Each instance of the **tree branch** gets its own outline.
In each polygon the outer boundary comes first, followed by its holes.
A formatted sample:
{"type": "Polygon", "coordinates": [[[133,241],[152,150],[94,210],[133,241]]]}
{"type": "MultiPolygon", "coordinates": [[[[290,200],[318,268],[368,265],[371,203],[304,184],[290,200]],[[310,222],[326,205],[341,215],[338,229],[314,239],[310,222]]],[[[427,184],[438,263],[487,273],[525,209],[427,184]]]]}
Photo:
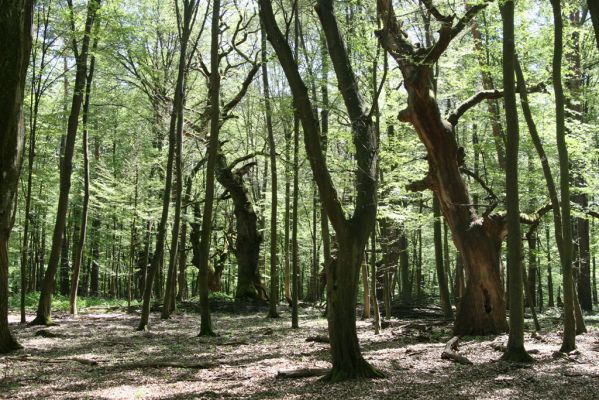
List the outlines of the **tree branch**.
{"type": "MultiPolygon", "coordinates": [[[[459,105],[446,119],[454,126],[457,125],[459,118],[466,112],[483,101],[497,99],[504,97],[504,90],[494,89],[492,90],[484,90],[475,94],[459,105]]],[[[546,84],[542,82],[527,88],[527,93],[542,92],[546,92],[546,84]]],[[[517,93],[521,93],[521,89],[518,86],[517,93]]]]}
{"type": "Polygon", "coordinates": [[[453,39],[460,34],[470,20],[479,12],[488,6],[488,4],[494,0],[484,0],[482,3],[471,6],[462,17],[458,21],[455,26],[452,27],[454,16],[448,17],[442,21],[442,25],[439,31],[439,38],[437,42],[427,49],[426,55],[422,61],[422,63],[431,65],[435,63],[445,51],[453,39]]]}
{"type": "Polygon", "coordinates": [[[408,183],[406,186],[406,189],[413,192],[421,192],[427,190],[432,189],[432,181],[431,177],[428,175],[422,179],[408,183]]]}

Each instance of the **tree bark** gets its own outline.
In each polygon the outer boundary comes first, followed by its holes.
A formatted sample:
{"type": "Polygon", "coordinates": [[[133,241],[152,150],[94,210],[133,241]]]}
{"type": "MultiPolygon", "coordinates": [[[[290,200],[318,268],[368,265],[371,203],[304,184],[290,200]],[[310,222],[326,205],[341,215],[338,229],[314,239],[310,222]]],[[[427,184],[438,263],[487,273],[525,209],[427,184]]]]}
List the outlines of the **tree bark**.
{"type": "Polygon", "coordinates": [[[573,351],[576,347],[575,340],[574,297],[574,290],[572,272],[572,234],[570,210],[569,165],[568,151],[565,139],[565,101],[562,84],[561,71],[563,51],[563,21],[560,0],[550,0],[552,6],[554,19],[554,49],[552,74],[555,96],[556,118],[556,139],[559,157],[560,175],[562,238],[562,265],[564,293],[564,331],[560,351],[565,352],[573,351]]]}
{"type": "Polygon", "coordinates": [[[447,280],[447,276],[445,272],[443,256],[442,232],[440,212],[440,206],[437,197],[433,194],[434,227],[435,262],[439,287],[441,306],[443,313],[445,319],[452,320],[453,318],[453,311],[451,307],[449,288],[447,280]]]}
{"type": "Polygon", "coordinates": [[[595,0],[587,0],[588,9],[590,13],[593,27],[595,35],[597,47],[599,51],[599,3],[595,0]]]}
{"type": "Polygon", "coordinates": [[[22,110],[26,77],[32,43],[31,31],[33,15],[33,1],[25,0],[17,1],[1,1],[0,6],[0,52],[3,56],[0,62],[0,151],[0,185],[0,354],[7,353],[21,348],[10,332],[8,321],[8,269],[9,265],[8,242],[13,223],[13,205],[16,200],[17,187],[22,164],[25,135],[23,114],[22,110]]]}
{"type": "Polygon", "coordinates": [[[472,206],[466,184],[460,173],[460,167],[463,161],[462,151],[458,146],[452,126],[441,116],[439,106],[433,94],[432,66],[444,52],[452,39],[462,31],[469,20],[488,3],[471,6],[454,27],[452,17],[443,23],[438,41],[425,51],[420,51],[407,41],[394,14],[391,0],[378,0],[377,4],[383,18],[383,29],[376,32],[381,44],[396,60],[404,78],[404,85],[408,94],[408,107],[399,113],[400,121],[411,123],[428,151],[429,172],[423,180],[414,183],[409,187],[414,190],[432,189],[439,199],[442,212],[452,232],[454,243],[462,258],[467,277],[465,292],[459,304],[454,329],[455,335],[482,335],[507,331],[504,301],[499,271],[499,259],[502,236],[504,232],[504,222],[485,215],[480,218],[472,206]]]}
{"type": "MultiPolygon", "coordinates": [[[[63,157],[61,161],[59,198],[50,256],[44,279],[41,286],[41,290],[36,317],[30,324],[37,325],[47,325],[52,323],[51,316],[51,302],[55,276],[58,266],[63,239],[63,233],[65,229],[69,202],[69,194],[71,186],[72,161],[79,120],[79,116],[82,106],[87,74],[87,62],[92,28],[95,22],[97,11],[101,5],[101,0],[89,0],[88,3],[84,34],[81,47],[79,52],[75,38],[73,38],[72,45],[76,60],[76,75],[73,94],[63,157]]],[[[72,1],[69,0],[69,9],[72,21],[74,18],[72,1]]]]}
{"type": "MultiPolygon", "coordinates": [[[[192,15],[193,17],[197,5],[195,0],[184,0],[183,19],[181,26],[181,46],[177,79],[171,114],[169,129],[169,143],[167,163],[161,218],[158,226],[155,249],[149,269],[146,276],[141,317],[137,330],[144,330],[148,329],[151,296],[156,274],[161,268],[163,262],[164,248],[167,231],[167,227],[173,179],[174,160],[178,151],[178,131],[182,130],[183,118],[184,92],[186,66],[187,62],[187,45],[191,31],[192,15]]],[[[179,181],[177,189],[180,197],[181,182],[179,181]]],[[[180,214],[180,202],[178,209],[180,214]]],[[[179,223],[177,217],[175,223],[179,223]]]]}
{"type": "Polygon", "coordinates": [[[268,138],[270,166],[271,170],[271,202],[270,225],[270,284],[269,311],[268,316],[271,318],[279,318],[277,307],[279,300],[279,278],[278,267],[277,240],[278,236],[277,227],[278,197],[278,177],[277,168],[276,145],[274,137],[272,118],[272,108],[270,98],[270,92],[267,60],[266,33],[263,26],[261,28],[261,51],[263,91],[265,106],[265,119],[268,138]]]}
{"type": "Polygon", "coordinates": [[[326,270],[327,274],[328,324],[333,368],[326,378],[332,381],[363,377],[377,377],[382,375],[365,361],[361,355],[356,332],[355,312],[358,278],[364,250],[373,227],[376,213],[376,174],[377,144],[371,116],[365,109],[358,87],[357,79],[352,69],[344,42],[340,34],[331,1],[320,0],[316,7],[325,35],[329,52],[338,80],[339,87],[352,123],[352,129],[358,167],[356,173],[357,198],[354,213],[350,220],[346,218],[326,164],[322,149],[319,124],[315,109],[309,98],[307,87],[302,79],[290,48],[276,22],[271,2],[267,0],[260,0],[260,14],[270,41],[286,74],[293,96],[294,105],[301,121],[304,133],[304,142],[314,177],[319,189],[320,196],[336,234],[339,246],[338,257],[326,270]]]}
{"type": "MultiPolygon", "coordinates": [[[[212,227],[212,220],[214,197],[215,172],[219,154],[220,106],[220,93],[221,87],[219,67],[219,46],[220,0],[213,0],[213,9],[211,23],[211,67],[209,93],[210,117],[210,134],[208,146],[208,156],[206,172],[205,197],[199,251],[200,298],[201,312],[201,323],[199,336],[214,336],[209,305],[208,280],[208,265],[212,227]]],[[[196,203],[194,213],[195,218],[199,213],[199,206],[196,203]]],[[[197,225],[193,230],[197,236],[197,225]]],[[[196,219],[195,224],[199,224],[196,219]]]]}
{"type": "MultiPolygon", "coordinates": [[[[91,87],[95,66],[95,56],[92,54],[89,67],[89,71],[86,82],[85,91],[85,99],[83,109],[83,116],[82,120],[83,126],[83,141],[82,145],[84,170],[83,169],[84,187],[83,202],[82,207],[79,236],[76,244],[75,257],[73,263],[69,301],[70,314],[77,315],[77,301],[80,270],[87,231],[87,224],[89,203],[90,191],[90,185],[88,141],[88,126],[91,91],[91,87]]],[[[97,50],[98,40],[96,35],[92,47],[92,52],[97,50]]]]}

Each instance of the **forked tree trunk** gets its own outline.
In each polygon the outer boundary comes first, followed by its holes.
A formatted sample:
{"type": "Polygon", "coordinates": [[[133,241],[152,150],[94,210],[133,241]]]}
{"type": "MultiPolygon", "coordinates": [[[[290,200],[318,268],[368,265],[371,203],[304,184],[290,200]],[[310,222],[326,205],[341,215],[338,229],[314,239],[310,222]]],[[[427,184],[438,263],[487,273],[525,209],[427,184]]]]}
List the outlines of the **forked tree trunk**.
{"type": "MultiPolygon", "coordinates": [[[[89,71],[86,83],[85,94],[85,100],[83,108],[83,144],[82,142],[84,168],[83,172],[84,184],[84,191],[79,234],[77,243],[73,243],[76,248],[73,263],[69,301],[70,314],[77,315],[77,301],[79,282],[79,278],[84,248],[87,232],[87,225],[90,191],[90,185],[88,139],[88,125],[91,91],[91,85],[93,78],[95,67],[95,56],[92,54],[90,62],[89,71]]],[[[94,52],[97,48],[98,40],[96,36],[92,47],[94,52]]]]}
{"type": "Polygon", "coordinates": [[[454,27],[453,17],[445,18],[437,42],[424,51],[420,51],[408,41],[395,15],[391,0],[378,0],[377,4],[383,20],[383,29],[377,32],[381,44],[396,60],[402,73],[408,96],[407,108],[399,112],[399,119],[412,125],[426,148],[429,170],[425,178],[410,185],[410,189],[419,191],[429,189],[433,190],[439,199],[441,210],[451,230],[455,246],[462,257],[466,278],[465,292],[459,304],[454,329],[456,335],[480,335],[505,332],[507,328],[504,299],[502,291],[499,269],[500,248],[504,233],[504,222],[488,216],[479,217],[472,206],[468,190],[460,171],[463,160],[463,150],[459,148],[452,125],[441,116],[439,105],[433,95],[432,66],[441,56],[449,44],[479,10],[486,7],[486,3],[469,7],[464,15],[454,27]]]}
{"type": "Polygon", "coordinates": [[[356,332],[355,313],[358,277],[365,247],[375,221],[376,211],[376,175],[377,143],[371,116],[367,111],[358,88],[358,81],[352,69],[350,60],[334,14],[333,5],[330,0],[319,0],[316,7],[325,35],[328,48],[348,114],[352,122],[352,132],[356,150],[357,167],[356,174],[356,203],[353,216],[349,220],[345,215],[333,183],[323,154],[317,115],[288,43],[277,25],[271,2],[267,0],[259,0],[260,12],[268,38],[275,50],[286,76],[293,94],[294,106],[303,126],[305,147],[313,174],[319,189],[319,193],[339,242],[338,258],[326,268],[327,276],[328,310],[327,314],[333,367],[327,379],[335,381],[351,378],[377,377],[383,375],[368,364],[361,355],[356,332]]]}

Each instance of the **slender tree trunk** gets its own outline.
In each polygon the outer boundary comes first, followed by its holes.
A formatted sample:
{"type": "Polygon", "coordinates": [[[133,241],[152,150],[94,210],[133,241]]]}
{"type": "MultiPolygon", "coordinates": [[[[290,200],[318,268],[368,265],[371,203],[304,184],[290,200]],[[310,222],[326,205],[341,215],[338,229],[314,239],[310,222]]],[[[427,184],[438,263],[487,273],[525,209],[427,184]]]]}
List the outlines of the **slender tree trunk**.
{"type": "MultiPolygon", "coordinates": [[[[192,19],[197,5],[195,0],[185,0],[181,24],[181,44],[176,87],[173,102],[169,130],[169,144],[165,185],[163,194],[162,215],[158,226],[155,250],[145,282],[142,311],[138,330],[146,330],[149,322],[150,306],[153,284],[157,272],[162,269],[163,259],[172,186],[174,162],[175,158],[180,158],[179,153],[180,149],[179,136],[182,131],[186,66],[187,60],[187,46],[192,26],[192,19]]],[[[178,227],[180,217],[181,181],[177,181],[177,203],[176,210],[180,214],[175,217],[175,223],[178,227]]],[[[173,271],[169,272],[169,282],[172,286],[173,271]]],[[[167,289],[168,294],[169,308],[172,291],[167,289]]],[[[175,257],[169,257],[176,260],[176,250],[175,257]]]]}
{"type": "Polygon", "coordinates": [[[503,79],[507,134],[506,157],[506,198],[508,234],[507,238],[508,282],[510,296],[509,300],[510,312],[509,325],[510,329],[507,350],[502,357],[503,360],[514,362],[527,362],[533,360],[524,348],[524,328],[523,279],[525,272],[521,264],[522,254],[519,202],[518,168],[519,131],[515,89],[514,67],[515,57],[514,16],[514,0],[507,0],[500,6],[503,23],[503,79]]]}
{"type": "MultiPolygon", "coordinates": [[[[51,302],[55,276],[58,266],[67,216],[71,183],[72,161],[80,114],[87,76],[87,64],[92,28],[95,22],[97,10],[100,6],[100,0],[88,0],[87,13],[84,36],[82,42],[81,48],[77,49],[76,42],[73,38],[73,49],[76,56],[76,75],[65,144],[65,150],[61,161],[60,176],[60,187],[57,211],[50,256],[42,285],[36,318],[30,323],[34,325],[47,325],[52,323],[51,316],[51,302]]],[[[71,0],[69,0],[69,9],[73,19],[73,8],[71,0]]]]}
{"type": "MultiPolygon", "coordinates": [[[[92,53],[85,89],[85,99],[83,109],[83,116],[82,120],[83,126],[83,145],[82,143],[84,171],[83,169],[84,185],[83,202],[82,207],[79,236],[76,245],[75,257],[73,263],[70,292],[69,301],[70,314],[77,315],[77,300],[80,270],[83,254],[87,231],[87,224],[90,192],[89,171],[88,132],[88,126],[92,81],[95,68],[95,57],[92,53]]],[[[96,35],[92,48],[92,52],[97,50],[98,39],[96,35]]]]}
{"type": "Polygon", "coordinates": [[[279,275],[278,270],[277,237],[278,187],[278,180],[276,150],[272,119],[272,108],[270,100],[270,92],[267,59],[266,34],[262,26],[261,33],[261,44],[262,76],[263,90],[265,105],[265,119],[268,138],[271,175],[271,197],[270,230],[270,284],[269,311],[268,316],[271,318],[279,318],[277,307],[279,301],[279,275]]]}
{"type": "Polygon", "coordinates": [[[562,84],[561,72],[563,49],[563,22],[560,0],[550,0],[553,9],[554,23],[554,47],[552,75],[555,95],[556,119],[556,139],[559,157],[560,177],[562,237],[562,269],[564,292],[564,329],[562,345],[559,351],[570,352],[576,348],[575,339],[574,296],[574,290],[572,272],[572,234],[570,210],[569,167],[569,160],[568,151],[565,139],[565,102],[562,84]]]}
{"type": "Polygon", "coordinates": [[[363,306],[362,319],[368,319],[371,317],[370,290],[368,266],[366,263],[362,263],[361,269],[362,281],[363,306]]]}
{"type": "Polygon", "coordinates": [[[373,229],[371,236],[371,255],[369,260],[370,266],[371,283],[370,294],[372,304],[373,308],[373,321],[374,331],[376,335],[380,334],[381,327],[380,318],[380,313],[378,300],[377,295],[377,283],[378,279],[376,259],[376,229],[373,229]]]}
{"type": "MultiPolygon", "coordinates": [[[[321,70],[322,75],[321,82],[321,90],[322,100],[320,116],[321,128],[321,139],[323,155],[326,162],[329,125],[329,99],[328,86],[329,64],[329,59],[326,46],[326,39],[321,32],[320,39],[320,52],[322,65],[321,70]]],[[[329,224],[326,209],[321,199],[320,203],[321,229],[324,264],[323,273],[327,276],[324,270],[331,262],[331,242],[329,230],[329,224]]],[[[324,285],[320,286],[319,295],[322,297],[324,293],[324,285]]]]}
{"type": "MultiPolygon", "coordinates": [[[[299,328],[298,313],[298,305],[300,285],[300,276],[298,232],[298,217],[299,195],[299,117],[296,111],[294,115],[293,144],[293,188],[292,211],[291,241],[292,253],[291,280],[291,309],[292,328],[299,328]]],[[[296,13],[294,23],[294,58],[296,63],[298,63],[299,36],[299,11],[297,3],[294,3],[296,13]]]]}
{"type": "MultiPolygon", "coordinates": [[[[208,266],[213,213],[215,173],[219,148],[220,112],[220,97],[219,46],[220,0],[214,0],[211,24],[211,68],[209,92],[210,112],[210,136],[208,146],[208,158],[206,172],[205,197],[199,253],[200,296],[201,312],[201,324],[199,336],[214,336],[209,306],[208,289],[208,266]]],[[[195,216],[199,215],[199,205],[196,205],[195,216]]]]}
{"type": "Polygon", "coordinates": [[[399,239],[399,256],[400,270],[398,276],[400,278],[401,300],[404,306],[410,305],[412,301],[411,294],[411,289],[409,271],[409,246],[406,232],[405,225],[400,226],[399,239]]]}
{"type": "MultiPolygon", "coordinates": [[[[47,41],[49,29],[49,18],[51,5],[49,5],[38,12],[38,25],[36,31],[36,43],[40,38],[40,29],[42,30],[41,35],[41,51],[39,63],[39,68],[37,68],[37,62],[36,51],[32,51],[32,74],[29,134],[27,187],[25,201],[23,236],[21,255],[21,296],[20,301],[21,323],[26,323],[25,306],[25,295],[27,287],[27,267],[28,263],[34,270],[36,265],[35,258],[30,250],[29,225],[32,220],[31,209],[32,185],[34,164],[36,145],[36,137],[40,102],[44,91],[42,87],[42,83],[46,65],[46,57],[51,44],[47,41]]],[[[35,274],[32,273],[29,283],[34,283],[34,278],[35,274]]]]}
{"type": "Polygon", "coordinates": [[[192,176],[187,176],[185,194],[183,200],[183,205],[182,214],[184,219],[182,223],[179,245],[178,252],[179,250],[179,259],[178,264],[179,268],[178,279],[178,289],[176,299],[177,301],[181,301],[187,297],[188,290],[187,275],[187,251],[186,247],[187,241],[187,229],[188,225],[187,220],[188,210],[191,200],[192,180],[192,176]]]}
{"type": "Polygon", "coordinates": [[[444,266],[442,242],[442,232],[439,201],[434,193],[433,196],[433,211],[435,220],[434,221],[434,235],[435,257],[436,269],[438,280],[441,304],[444,317],[449,320],[453,320],[453,312],[451,306],[449,290],[447,279],[444,266]]]}

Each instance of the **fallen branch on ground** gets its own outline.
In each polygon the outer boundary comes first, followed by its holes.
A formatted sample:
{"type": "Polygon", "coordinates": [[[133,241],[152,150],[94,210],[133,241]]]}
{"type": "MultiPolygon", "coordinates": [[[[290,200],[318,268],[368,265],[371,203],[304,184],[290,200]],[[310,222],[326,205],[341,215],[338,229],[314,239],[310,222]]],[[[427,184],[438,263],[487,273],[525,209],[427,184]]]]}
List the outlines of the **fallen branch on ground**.
{"type": "Polygon", "coordinates": [[[305,341],[308,342],[327,343],[331,342],[330,341],[328,337],[323,335],[318,335],[314,336],[311,336],[307,337],[305,341]]]}
{"type": "Polygon", "coordinates": [[[26,362],[34,362],[53,363],[76,362],[87,365],[95,366],[98,365],[98,361],[81,358],[52,358],[54,359],[40,357],[36,357],[28,355],[21,355],[23,356],[9,357],[3,357],[0,361],[6,360],[26,362]]]}
{"type": "Polygon", "coordinates": [[[443,352],[442,351],[441,359],[451,360],[458,363],[466,365],[472,365],[473,363],[465,357],[459,354],[457,350],[458,346],[459,336],[455,336],[450,340],[448,341],[443,352]]]}
{"type": "Polygon", "coordinates": [[[284,371],[278,371],[276,378],[279,379],[290,379],[311,377],[320,376],[326,375],[331,370],[326,368],[309,368],[305,369],[294,370],[284,371]]]}
{"type": "Polygon", "coordinates": [[[216,366],[216,364],[208,363],[191,363],[168,361],[149,361],[145,362],[137,362],[121,364],[114,365],[114,368],[121,369],[133,369],[156,368],[169,368],[192,369],[208,369],[216,366]]]}

